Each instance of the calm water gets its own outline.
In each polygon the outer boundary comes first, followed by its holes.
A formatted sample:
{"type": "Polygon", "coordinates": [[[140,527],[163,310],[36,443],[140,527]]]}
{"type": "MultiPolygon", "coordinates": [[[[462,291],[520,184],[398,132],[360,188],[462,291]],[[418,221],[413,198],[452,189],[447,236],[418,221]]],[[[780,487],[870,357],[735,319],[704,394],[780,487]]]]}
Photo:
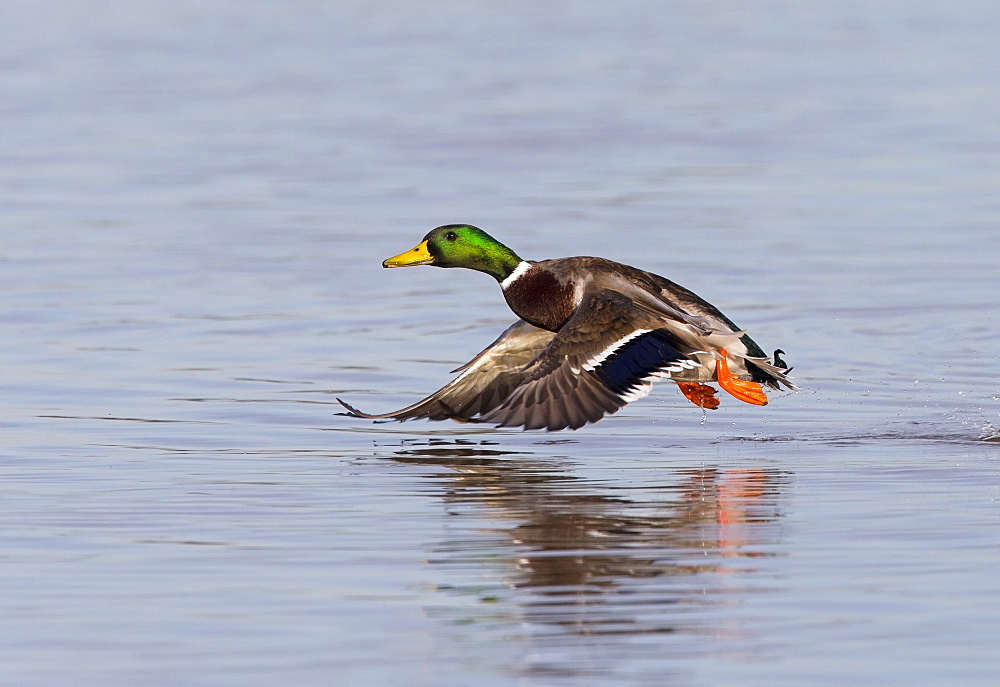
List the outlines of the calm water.
{"type": "Polygon", "coordinates": [[[15,685],[427,684],[988,685],[1000,683],[1000,320],[1000,100],[1000,8],[994,3],[885,2],[544,4],[225,3],[8,3],[0,12],[0,325],[0,683],[15,685]],[[397,408],[436,388],[512,320],[494,283],[482,274],[426,269],[382,271],[380,260],[412,246],[432,225],[474,221],[531,258],[596,253],[665,274],[715,302],[768,348],[783,347],[803,389],[757,409],[730,401],[705,417],[669,387],[575,434],[500,431],[445,423],[374,424],[337,415],[336,394],[372,412],[397,408]]]}

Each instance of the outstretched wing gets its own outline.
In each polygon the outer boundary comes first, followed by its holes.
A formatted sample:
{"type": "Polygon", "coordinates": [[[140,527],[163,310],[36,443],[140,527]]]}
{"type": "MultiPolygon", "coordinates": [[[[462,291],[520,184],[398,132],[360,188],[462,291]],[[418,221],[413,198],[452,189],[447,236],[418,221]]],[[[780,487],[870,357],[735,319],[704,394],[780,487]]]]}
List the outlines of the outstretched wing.
{"type": "Polygon", "coordinates": [[[628,403],[649,393],[653,380],[678,375],[702,366],[696,355],[700,353],[660,315],[638,306],[628,297],[614,290],[600,290],[587,295],[574,314],[532,364],[525,379],[500,405],[482,415],[481,420],[505,426],[522,426],[528,429],[558,430],[568,427],[575,429],[615,412],[628,403]]]}
{"type": "Polygon", "coordinates": [[[434,420],[452,419],[460,421],[476,421],[477,417],[499,406],[528,375],[526,369],[556,335],[519,320],[501,334],[501,336],[472,360],[454,371],[462,373],[448,384],[426,398],[406,408],[383,414],[368,414],[360,411],[338,398],[351,415],[359,418],[405,420],[423,418],[434,420]]]}

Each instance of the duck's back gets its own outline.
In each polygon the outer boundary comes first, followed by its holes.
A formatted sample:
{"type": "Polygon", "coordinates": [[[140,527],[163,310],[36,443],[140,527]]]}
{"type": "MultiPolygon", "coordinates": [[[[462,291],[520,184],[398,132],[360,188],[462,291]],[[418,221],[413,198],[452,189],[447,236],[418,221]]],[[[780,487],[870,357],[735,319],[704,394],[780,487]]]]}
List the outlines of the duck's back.
{"type": "MultiPolygon", "coordinates": [[[[599,280],[601,274],[612,274],[620,276],[636,286],[657,297],[676,309],[688,314],[707,320],[720,330],[740,331],[741,328],[716,307],[690,290],[666,278],[654,273],[610,260],[597,257],[582,256],[546,261],[556,273],[562,272],[580,274],[589,273],[599,280]]],[[[747,334],[740,338],[747,349],[747,355],[755,357],[767,357],[762,348],[747,334]]]]}

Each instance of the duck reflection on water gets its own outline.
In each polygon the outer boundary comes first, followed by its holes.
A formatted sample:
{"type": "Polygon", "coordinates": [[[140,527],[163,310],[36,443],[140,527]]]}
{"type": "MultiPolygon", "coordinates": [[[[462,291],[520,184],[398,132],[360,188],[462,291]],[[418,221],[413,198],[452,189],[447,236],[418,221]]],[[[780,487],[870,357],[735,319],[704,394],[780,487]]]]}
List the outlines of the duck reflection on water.
{"type": "Polygon", "coordinates": [[[448,468],[431,477],[440,484],[440,497],[456,516],[476,519],[475,527],[455,527],[455,538],[440,542],[433,563],[448,566],[487,566],[499,575],[493,600],[528,594],[517,601],[534,621],[571,623],[588,632],[617,631],[638,632],[677,631],[676,619],[661,616],[665,605],[717,603],[725,598],[730,584],[748,585],[756,570],[754,559],[775,555],[781,538],[781,501],[792,481],[792,474],[766,467],[735,469],[712,467],[649,470],[663,480],[657,484],[634,484],[628,477],[596,480],[575,476],[562,466],[487,444],[440,442],[408,446],[396,452],[396,460],[448,468]],[[482,506],[490,509],[484,524],[482,506]]]}

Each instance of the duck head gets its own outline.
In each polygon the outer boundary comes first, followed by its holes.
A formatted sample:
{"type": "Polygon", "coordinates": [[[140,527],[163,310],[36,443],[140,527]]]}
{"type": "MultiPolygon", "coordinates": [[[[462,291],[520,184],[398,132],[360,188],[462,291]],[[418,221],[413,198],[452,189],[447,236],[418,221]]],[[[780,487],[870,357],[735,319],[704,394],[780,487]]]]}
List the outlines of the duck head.
{"type": "Polygon", "coordinates": [[[452,224],[438,227],[429,232],[417,246],[410,250],[387,259],[382,263],[385,268],[425,265],[449,268],[458,267],[484,272],[502,281],[513,272],[521,260],[513,251],[477,227],[463,224],[452,224]]]}

